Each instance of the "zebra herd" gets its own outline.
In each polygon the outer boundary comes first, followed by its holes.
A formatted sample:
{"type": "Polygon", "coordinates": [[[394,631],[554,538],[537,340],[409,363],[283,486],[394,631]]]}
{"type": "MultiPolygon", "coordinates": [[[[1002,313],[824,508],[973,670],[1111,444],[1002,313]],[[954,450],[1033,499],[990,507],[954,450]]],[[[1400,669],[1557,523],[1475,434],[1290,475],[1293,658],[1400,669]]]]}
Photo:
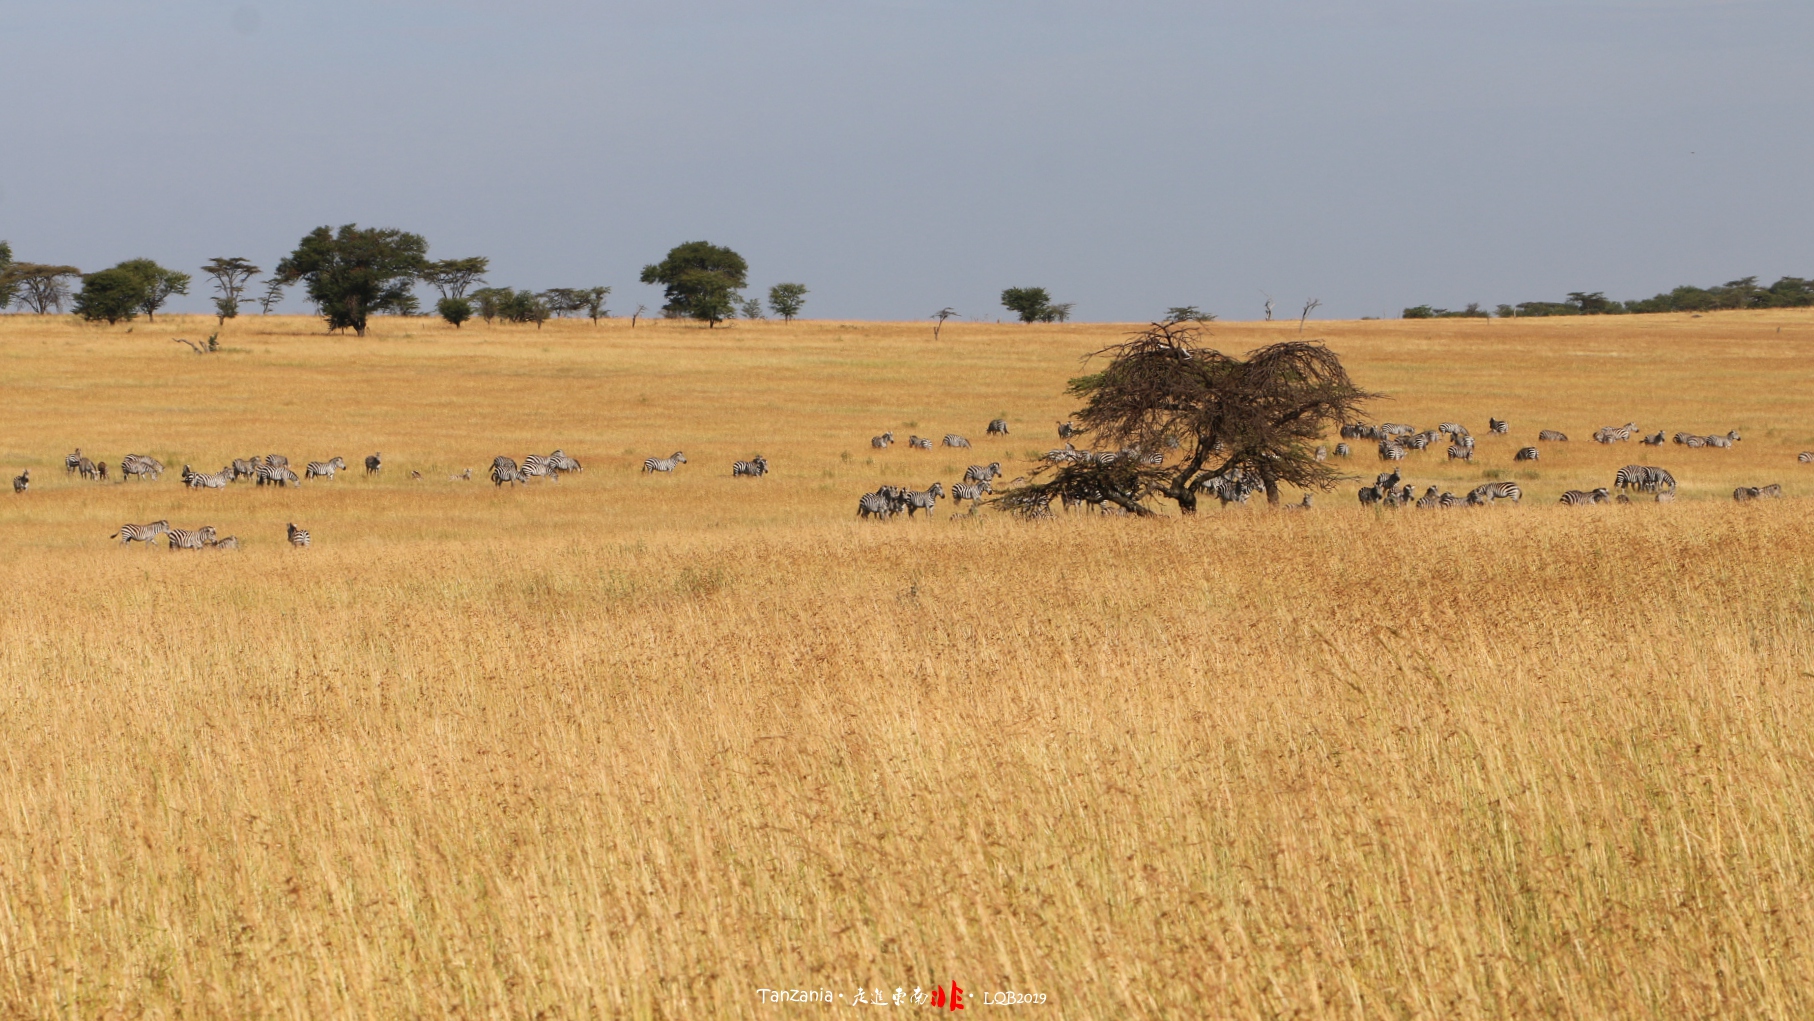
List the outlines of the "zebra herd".
{"type": "Polygon", "coordinates": [[[136,541],[152,546],[159,535],[165,535],[169,550],[238,550],[240,545],[239,539],[233,535],[219,537],[214,526],[206,525],[196,529],[172,528],[166,519],[142,525],[131,523],[125,524],[109,538],[119,538],[124,546],[136,541]]]}
{"type": "Polygon", "coordinates": [[[1379,474],[1374,485],[1361,488],[1357,495],[1362,506],[1379,506],[1389,508],[1412,506],[1422,509],[1482,506],[1488,506],[1502,500],[1517,504],[1522,500],[1523,490],[1517,483],[1509,481],[1489,482],[1475,487],[1464,496],[1440,490],[1437,485],[1429,485],[1421,497],[1417,495],[1415,487],[1407,482],[1400,486],[1403,477],[1395,470],[1379,474]]]}

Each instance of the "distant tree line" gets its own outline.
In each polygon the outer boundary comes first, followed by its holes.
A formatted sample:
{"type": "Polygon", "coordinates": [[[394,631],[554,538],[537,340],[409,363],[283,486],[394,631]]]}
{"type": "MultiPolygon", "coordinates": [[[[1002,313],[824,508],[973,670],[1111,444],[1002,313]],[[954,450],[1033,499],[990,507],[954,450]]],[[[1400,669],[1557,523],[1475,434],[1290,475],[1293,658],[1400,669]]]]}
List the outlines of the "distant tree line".
{"type": "MultiPolygon", "coordinates": [[[[1814,280],[1785,276],[1767,287],[1760,285],[1758,277],[1751,276],[1710,287],[1684,285],[1646,299],[1623,301],[1607,298],[1603,292],[1571,292],[1560,302],[1523,302],[1516,305],[1499,304],[1493,314],[1500,318],[1632,314],[1805,307],[1814,306],[1814,280]]],[[[1403,309],[1403,318],[1486,318],[1489,314],[1476,304],[1469,304],[1465,310],[1455,311],[1424,305],[1403,309]]]]}

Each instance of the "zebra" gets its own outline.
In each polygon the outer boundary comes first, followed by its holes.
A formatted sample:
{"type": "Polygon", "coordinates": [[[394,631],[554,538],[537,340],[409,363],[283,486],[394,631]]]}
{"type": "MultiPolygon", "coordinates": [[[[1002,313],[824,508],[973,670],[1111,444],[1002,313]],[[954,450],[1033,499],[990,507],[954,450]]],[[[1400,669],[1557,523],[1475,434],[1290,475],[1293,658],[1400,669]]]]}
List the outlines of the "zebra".
{"type": "Polygon", "coordinates": [[[1450,460],[1458,459],[1470,462],[1473,454],[1473,448],[1452,443],[1447,449],[1447,455],[1450,460]]]}
{"type": "Polygon", "coordinates": [[[1438,506],[1440,498],[1438,487],[1431,485],[1427,489],[1424,495],[1416,501],[1415,506],[1420,509],[1432,509],[1438,506]]]}
{"type": "Polygon", "coordinates": [[[1656,493],[1654,498],[1656,503],[1674,502],[1676,498],[1675,492],[1671,490],[1665,490],[1656,493]]]}
{"type": "Polygon", "coordinates": [[[965,438],[956,434],[946,434],[941,442],[945,447],[960,448],[970,448],[972,444],[965,438]]]}
{"type": "Polygon", "coordinates": [[[507,483],[515,484],[528,482],[526,478],[513,460],[506,456],[500,455],[495,458],[490,470],[490,477],[496,487],[507,483]]]}
{"type": "Polygon", "coordinates": [[[299,528],[292,523],[287,523],[287,542],[294,547],[305,548],[311,545],[312,538],[309,531],[299,528]]]}
{"type": "Polygon", "coordinates": [[[1660,430],[1655,434],[1642,437],[1639,442],[1645,445],[1656,446],[1662,445],[1665,441],[1665,435],[1664,431],[1660,430]]]}
{"type": "Polygon", "coordinates": [[[1389,437],[1407,435],[1416,431],[1415,427],[1407,424],[1395,423],[1386,423],[1379,426],[1379,431],[1389,437]]]}
{"type": "Polygon", "coordinates": [[[760,477],[768,472],[768,463],[765,457],[758,455],[751,461],[736,460],[732,466],[732,473],[733,477],[740,476],[760,477]]]}
{"type": "Polygon", "coordinates": [[[1417,433],[1405,438],[1400,445],[1411,450],[1424,451],[1432,441],[1430,435],[1426,433],[1417,433]]]}
{"type": "Polygon", "coordinates": [[[1676,488],[1676,479],[1666,470],[1659,467],[1630,464],[1618,470],[1615,476],[1614,486],[1622,490],[1635,488],[1642,491],[1655,493],[1664,488],[1673,492],[1676,488]]]}
{"type": "Polygon", "coordinates": [[[156,537],[169,531],[170,527],[167,520],[160,520],[143,525],[132,523],[123,524],[117,532],[109,536],[109,538],[119,538],[123,546],[128,545],[133,541],[140,541],[148,546],[154,545],[156,537]]]}
{"type": "Polygon", "coordinates": [[[1076,435],[1081,431],[1072,422],[1067,421],[1057,423],[1057,434],[1061,440],[1069,440],[1076,435]]]}
{"type": "Polygon", "coordinates": [[[1715,434],[1707,436],[1705,439],[1707,446],[1720,449],[1730,448],[1733,444],[1733,440],[1728,437],[1715,434]]]}
{"type": "Polygon", "coordinates": [[[193,530],[183,529],[168,529],[167,534],[167,544],[169,550],[188,549],[199,550],[216,538],[216,530],[212,525],[193,530]]]}
{"type": "Polygon", "coordinates": [[[346,465],[343,457],[336,456],[325,462],[309,462],[305,468],[305,477],[310,479],[320,477],[332,480],[335,476],[336,471],[345,469],[346,465]]]}
{"type": "Polygon", "coordinates": [[[1001,476],[1000,462],[992,462],[987,465],[972,465],[967,468],[962,481],[968,482],[977,481],[988,481],[1001,476]]]}
{"type": "Polygon", "coordinates": [[[643,462],[642,471],[646,473],[653,472],[672,473],[679,464],[684,464],[687,460],[682,452],[678,451],[666,458],[649,457],[643,462]]]}
{"type": "Polygon", "coordinates": [[[1400,461],[1405,459],[1406,455],[1405,448],[1390,440],[1381,440],[1378,445],[1378,452],[1380,459],[1390,461],[1400,461]]]}
{"type": "Polygon", "coordinates": [[[289,463],[286,455],[276,454],[270,454],[265,456],[265,463],[278,467],[288,467],[289,463]]]}
{"type": "Polygon", "coordinates": [[[1782,490],[1780,484],[1771,484],[1760,488],[1759,492],[1760,498],[1780,498],[1782,495],[1782,490]]]}
{"type": "Polygon", "coordinates": [[[1757,487],[1739,487],[1733,491],[1733,499],[1738,502],[1748,502],[1759,498],[1761,490],[1757,487]]]}
{"type": "Polygon", "coordinates": [[[1691,449],[1704,448],[1707,444],[1706,438],[1702,436],[1690,434],[1677,434],[1677,442],[1691,449]]]}
{"type": "Polygon", "coordinates": [[[1514,457],[1514,461],[1535,461],[1539,460],[1540,454],[1539,450],[1534,446],[1527,446],[1517,451],[1514,457]]]}
{"type": "Polygon", "coordinates": [[[1398,485],[1402,477],[1397,469],[1393,471],[1379,474],[1376,479],[1376,486],[1382,493],[1398,485]]]}
{"type": "Polygon", "coordinates": [[[1538,437],[1539,441],[1550,442],[1568,442],[1567,435],[1557,430],[1549,429],[1544,429],[1539,432],[1538,437]]]}
{"type": "Polygon", "coordinates": [[[165,465],[153,458],[145,455],[129,454],[121,459],[120,468],[122,478],[131,478],[148,476],[154,480],[160,477],[165,465]]]}
{"type": "Polygon", "coordinates": [[[1005,436],[1009,434],[1009,428],[1007,420],[1000,418],[991,420],[987,428],[986,433],[991,436],[998,435],[1005,436]]]}
{"type": "Polygon", "coordinates": [[[185,465],[183,471],[183,479],[186,485],[192,489],[204,488],[215,489],[224,489],[230,484],[233,478],[233,474],[230,468],[223,468],[220,472],[210,473],[202,473],[191,471],[190,466],[185,465]]]}
{"type": "Polygon", "coordinates": [[[1076,450],[1069,442],[1064,448],[1051,450],[1042,456],[1041,460],[1053,463],[1067,463],[1082,460],[1082,453],[1076,450]]]}
{"type": "Polygon", "coordinates": [[[955,508],[965,500],[971,501],[973,514],[983,494],[993,494],[993,487],[988,479],[955,483],[951,489],[951,496],[955,508]]]}
{"type": "Polygon", "coordinates": [[[1798,462],[1806,464],[1809,463],[1814,463],[1814,450],[1807,452],[1803,452],[1798,455],[1798,462]]]}
{"type": "Polygon", "coordinates": [[[380,473],[382,466],[382,457],[381,452],[376,452],[364,458],[364,466],[366,474],[371,474],[380,473]]]}
{"type": "Polygon", "coordinates": [[[1368,506],[1380,502],[1382,498],[1380,490],[1375,487],[1363,487],[1358,490],[1357,496],[1359,501],[1362,506],[1368,506]]]}
{"type": "Polygon", "coordinates": [[[865,494],[859,498],[858,514],[859,518],[876,517],[885,521],[905,508],[905,489],[891,485],[884,485],[874,492],[865,494]]]}
{"type": "Polygon", "coordinates": [[[566,454],[564,449],[557,449],[548,456],[548,466],[557,473],[578,472],[583,472],[583,466],[575,459],[566,454]]]}
{"type": "Polygon", "coordinates": [[[933,442],[930,438],[914,435],[910,435],[908,442],[910,449],[917,449],[929,451],[933,449],[933,442]]]}
{"type": "Polygon", "coordinates": [[[1606,488],[1602,487],[1591,491],[1569,490],[1563,493],[1559,502],[1564,505],[1575,506],[1581,506],[1609,502],[1610,498],[1609,492],[1606,488]]]}
{"type": "Polygon", "coordinates": [[[1467,500],[1449,492],[1444,492],[1439,499],[1438,503],[1440,507],[1446,509],[1466,505],[1467,500]]]}
{"type": "Polygon", "coordinates": [[[926,492],[917,492],[908,490],[903,493],[904,500],[908,515],[911,519],[915,512],[922,509],[928,512],[929,517],[933,516],[937,499],[945,495],[942,483],[935,481],[926,492]]]}
{"type": "Polygon", "coordinates": [[[1494,482],[1478,486],[1468,494],[1467,501],[1469,505],[1482,506],[1489,505],[1498,499],[1508,499],[1515,503],[1521,499],[1522,489],[1514,482],[1494,482]]]}
{"type": "Polygon", "coordinates": [[[530,454],[525,457],[521,465],[521,472],[526,477],[540,477],[559,478],[555,474],[548,458],[538,454],[530,454]]]}
{"type": "Polygon", "coordinates": [[[76,467],[77,474],[84,479],[94,479],[99,476],[100,470],[96,463],[84,456],[79,461],[76,467]]]}
{"type": "Polygon", "coordinates": [[[230,535],[206,544],[208,548],[219,550],[238,550],[240,545],[237,536],[230,535]]]}
{"type": "Polygon", "coordinates": [[[287,486],[292,483],[300,483],[295,473],[284,464],[272,464],[268,459],[255,466],[255,484],[259,486],[270,485],[287,486]]]}
{"type": "Polygon", "coordinates": [[[1463,426],[1458,423],[1448,422],[1439,424],[1437,428],[1439,433],[1447,434],[1453,436],[1458,436],[1467,434],[1468,430],[1463,426]]]}
{"type": "Polygon", "coordinates": [[[78,469],[81,461],[85,460],[80,447],[77,447],[72,454],[66,455],[64,463],[67,474],[75,473],[78,469]]]}
{"type": "Polygon", "coordinates": [[[1351,456],[1351,449],[1346,442],[1338,442],[1335,447],[1334,452],[1337,457],[1347,458],[1351,456]]]}
{"type": "Polygon", "coordinates": [[[1247,504],[1252,494],[1263,488],[1263,483],[1256,477],[1249,476],[1237,469],[1233,469],[1227,474],[1217,475],[1202,479],[1196,484],[1195,488],[1216,497],[1224,508],[1230,503],[1247,504]]]}
{"type": "MultiPolygon", "coordinates": [[[[472,468],[466,468],[461,474],[449,474],[449,481],[470,481],[472,477],[472,468]]],[[[412,477],[419,477],[419,473],[412,473],[412,477]]]]}
{"type": "Polygon", "coordinates": [[[894,440],[894,434],[891,430],[878,436],[872,437],[871,442],[872,447],[879,449],[885,448],[891,445],[894,440]]]}
{"type": "Polygon", "coordinates": [[[252,478],[257,478],[256,469],[260,459],[255,457],[251,459],[239,458],[234,458],[229,466],[235,481],[243,477],[252,478]]]}
{"type": "Polygon", "coordinates": [[[1509,424],[1507,421],[1489,417],[1489,428],[1491,433],[1502,435],[1509,433],[1509,424]]]}
{"type": "Polygon", "coordinates": [[[1629,422],[1623,426],[1610,426],[1602,427],[1593,433],[1593,439],[1597,442],[1604,444],[1628,441],[1634,433],[1638,432],[1638,425],[1634,422],[1629,422]]]}
{"type": "Polygon", "coordinates": [[[30,472],[28,467],[18,476],[13,479],[13,489],[16,494],[21,494],[27,491],[30,483],[30,472]]]}

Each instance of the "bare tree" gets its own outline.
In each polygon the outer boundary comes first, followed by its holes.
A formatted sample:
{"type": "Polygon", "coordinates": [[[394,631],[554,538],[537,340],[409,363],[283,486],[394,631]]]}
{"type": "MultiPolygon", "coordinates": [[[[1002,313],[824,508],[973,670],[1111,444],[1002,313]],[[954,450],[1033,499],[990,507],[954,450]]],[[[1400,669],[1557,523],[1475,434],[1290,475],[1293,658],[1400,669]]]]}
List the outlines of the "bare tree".
{"type": "Polygon", "coordinates": [[[1321,305],[1320,299],[1306,299],[1300,319],[1300,333],[1302,333],[1309,314],[1315,309],[1321,305]]]}
{"type": "Polygon", "coordinates": [[[1238,359],[1198,345],[1199,329],[1194,325],[1163,322],[1090,356],[1109,358],[1102,371],[1073,380],[1068,392],[1086,402],[1074,416],[1085,431],[1110,448],[1114,456],[1088,455],[1039,468],[1030,483],[1011,490],[995,501],[1011,511],[1031,515],[1045,513],[1054,499],[1112,505],[1136,515],[1152,514],[1145,501],[1155,496],[1173,500],[1184,515],[1196,513],[1198,495],[1235,482],[1252,481],[1276,507],[1281,483],[1325,491],[1344,476],[1315,457],[1315,446],[1329,428],[1356,419],[1364,402],[1379,397],[1354,385],[1336,355],[1318,342],[1293,341],[1266,346],[1238,359]],[[1180,459],[1170,464],[1152,464],[1151,455],[1167,449],[1168,440],[1177,445],[1180,459]]]}
{"type": "Polygon", "coordinates": [[[647,305],[639,303],[632,317],[632,330],[636,327],[637,322],[641,315],[647,310],[647,305]]]}
{"type": "Polygon", "coordinates": [[[949,318],[962,316],[958,313],[950,307],[945,307],[928,317],[936,320],[934,331],[935,340],[938,339],[943,326],[949,318]]]}
{"type": "Polygon", "coordinates": [[[1266,292],[1260,291],[1265,298],[1264,307],[1264,315],[1265,321],[1272,322],[1275,302],[1271,295],[1266,292]]]}

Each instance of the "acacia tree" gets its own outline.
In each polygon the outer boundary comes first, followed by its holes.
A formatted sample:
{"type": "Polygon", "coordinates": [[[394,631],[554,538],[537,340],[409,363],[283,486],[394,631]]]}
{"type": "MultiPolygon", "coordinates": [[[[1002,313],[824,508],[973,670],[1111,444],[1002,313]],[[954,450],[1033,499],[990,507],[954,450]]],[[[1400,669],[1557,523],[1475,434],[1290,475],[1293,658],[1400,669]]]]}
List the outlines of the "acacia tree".
{"type": "Polygon", "coordinates": [[[1144,501],[1156,495],[1174,501],[1182,514],[1195,514],[1199,494],[1219,480],[1258,479],[1271,505],[1279,504],[1279,483],[1326,491],[1343,476],[1314,456],[1315,443],[1331,428],[1359,417],[1360,405],[1379,396],[1356,387],[1334,353],[1315,341],[1293,341],[1259,348],[1241,360],[1198,345],[1199,327],[1188,323],[1159,323],[1091,356],[1109,358],[1102,371],[1072,380],[1067,392],[1086,403],[1073,416],[1083,430],[1122,455],[1111,458],[1087,457],[1038,469],[1029,484],[1011,490],[996,502],[1021,514],[1043,514],[1054,498],[1110,503],[1140,516],[1153,513],[1144,501]],[[1181,459],[1166,465],[1152,465],[1142,455],[1164,450],[1169,439],[1178,445],[1181,459]]]}
{"type": "Polygon", "coordinates": [[[265,283],[265,289],[258,299],[261,315],[269,315],[271,311],[282,299],[285,289],[284,281],[274,277],[268,279],[265,283]]]}
{"type": "Polygon", "coordinates": [[[683,317],[706,321],[710,328],[735,314],[739,305],[736,291],[746,286],[748,267],[743,257],[729,248],[697,240],[673,247],[662,262],[645,266],[639,279],[646,284],[663,284],[666,301],[663,310],[669,317],[683,317]]]}
{"type": "Polygon", "coordinates": [[[802,311],[808,290],[804,284],[796,283],[777,283],[770,288],[768,294],[768,304],[773,313],[781,317],[786,322],[792,322],[802,311]]]}
{"type": "Polygon", "coordinates": [[[409,314],[418,307],[411,287],[425,266],[426,241],[419,235],[388,228],[361,228],[349,223],[335,232],[323,225],[304,237],[295,251],[276,266],[276,278],[289,285],[302,280],[330,330],[350,328],[363,338],[369,315],[387,312],[409,314]]]}
{"type": "Polygon", "coordinates": [[[20,305],[39,315],[61,311],[64,303],[70,298],[70,280],[81,275],[81,271],[73,266],[14,262],[9,265],[5,277],[6,284],[16,289],[16,298],[20,305]]]}
{"type": "Polygon", "coordinates": [[[202,271],[212,277],[219,294],[214,300],[219,325],[224,325],[225,319],[238,317],[240,298],[248,281],[262,270],[246,259],[239,257],[224,258],[216,257],[202,267],[202,271]]]}
{"type": "Polygon", "coordinates": [[[144,284],[144,290],[137,310],[146,314],[149,321],[155,321],[155,312],[165,304],[172,295],[187,295],[191,279],[189,274],[165,268],[150,259],[141,258],[124,261],[114,268],[139,276],[144,284]]]}
{"type": "Polygon", "coordinates": [[[72,313],[90,322],[105,321],[111,325],[134,318],[144,303],[147,295],[148,283],[143,276],[121,265],[84,276],[82,289],[73,297],[72,313]]]}

